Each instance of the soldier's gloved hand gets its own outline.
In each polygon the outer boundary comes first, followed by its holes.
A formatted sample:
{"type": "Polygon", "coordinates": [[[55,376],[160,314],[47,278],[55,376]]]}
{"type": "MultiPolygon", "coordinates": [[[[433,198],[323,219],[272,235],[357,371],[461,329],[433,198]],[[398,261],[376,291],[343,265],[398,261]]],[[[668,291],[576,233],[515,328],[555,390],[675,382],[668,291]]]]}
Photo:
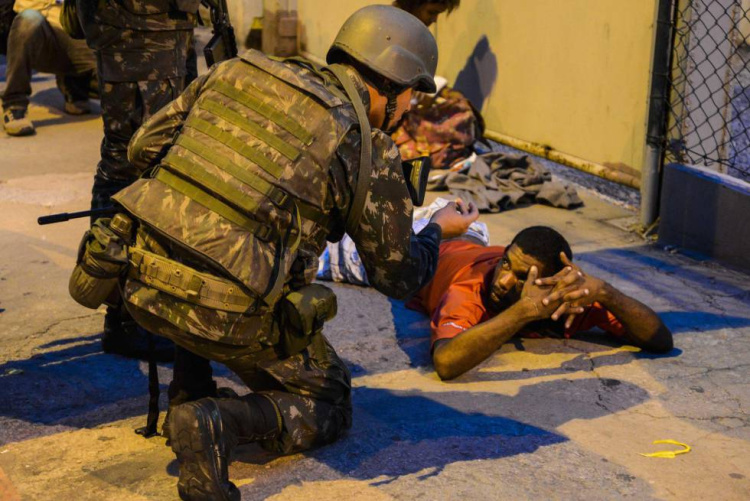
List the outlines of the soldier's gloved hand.
{"type": "Polygon", "coordinates": [[[443,239],[447,239],[457,237],[464,234],[472,223],[478,219],[479,215],[477,207],[471,202],[467,203],[460,199],[448,204],[444,207],[433,214],[431,221],[441,226],[443,239]]]}

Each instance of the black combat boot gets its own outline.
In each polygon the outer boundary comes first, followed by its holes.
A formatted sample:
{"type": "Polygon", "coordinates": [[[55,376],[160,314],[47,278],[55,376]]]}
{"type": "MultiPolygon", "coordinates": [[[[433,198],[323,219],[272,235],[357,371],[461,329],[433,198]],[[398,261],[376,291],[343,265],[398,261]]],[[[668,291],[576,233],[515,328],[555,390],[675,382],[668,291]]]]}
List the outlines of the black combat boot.
{"type": "MultiPolygon", "coordinates": [[[[179,403],[175,400],[170,399],[161,434],[166,440],[165,445],[170,446],[171,442],[170,417],[173,410],[184,403],[200,399],[192,396],[179,403]]],[[[230,398],[240,399],[239,395],[232,388],[226,387],[222,387],[216,388],[215,382],[211,381],[214,383],[214,392],[209,396],[221,399],[230,398]]],[[[172,389],[172,385],[170,385],[170,390],[172,389]]]]}
{"type": "Polygon", "coordinates": [[[251,394],[239,399],[220,399],[208,398],[176,406],[170,414],[170,421],[172,448],[177,457],[180,471],[178,490],[181,499],[187,501],[237,501],[241,499],[239,489],[229,480],[228,473],[231,453],[238,444],[275,438],[280,432],[280,420],[275,405],[261,395],[251,394]]]}

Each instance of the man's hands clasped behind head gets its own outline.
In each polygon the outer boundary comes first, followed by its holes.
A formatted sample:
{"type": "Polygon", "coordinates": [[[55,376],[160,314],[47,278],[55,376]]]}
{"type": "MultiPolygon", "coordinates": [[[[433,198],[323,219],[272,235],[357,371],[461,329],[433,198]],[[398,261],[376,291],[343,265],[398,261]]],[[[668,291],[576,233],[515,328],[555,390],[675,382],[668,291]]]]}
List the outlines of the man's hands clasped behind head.
{"type": "Polygon", "coordinates": [[[557,306],[550,318],[556,320],[567,314],[568,315],[564,327],[569,328],[572,324],[576,315],[582,313],[585,307],[591,306],[595,302],[601,300],[606,291],[608,284],[602,280],[586,273],[573,263],[565,254],[561,252],[560,259],[565,266],[561,271],[550,277],[535,279],[535,285],[546,288],[550,292],[543,300],[546,306],[557,306]]]}
{"type": "Polygon", "coordinates": [[[431,222],[439,225],[442,230],[442,238],[447,239],[454,238],[463,235],[468,229],[471,224],[478,219],[479,213],[475,204],[471,202],[467,203],[460,199],[448,204],[444,207],[433,214],[431,222]]]}

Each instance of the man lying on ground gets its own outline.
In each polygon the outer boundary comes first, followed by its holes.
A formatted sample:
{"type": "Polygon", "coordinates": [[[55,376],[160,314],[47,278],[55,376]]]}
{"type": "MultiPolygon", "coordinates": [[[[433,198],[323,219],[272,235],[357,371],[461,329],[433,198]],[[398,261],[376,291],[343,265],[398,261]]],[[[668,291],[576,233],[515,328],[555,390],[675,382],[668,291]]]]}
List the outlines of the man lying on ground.
{"type": "Polygon", "coordinates": [[[519,232],[508,247],[482,245],[468,238],[441,242],[437,272],[429,285],[421,289],[409,305],[426,312],[431,318],[431,342],[433,363],[440,378],[444,380],[453,379],[481,363],[517,334],[549,334],[569,337],[573,334],[597,327],[629,343],[651,352],[664,354],[673,348],[672,334],[652,309],[618,290],[610,284],[582,270],[572,262],[572,253],[568,242],[554,229],[537,225],[519,232]]]}

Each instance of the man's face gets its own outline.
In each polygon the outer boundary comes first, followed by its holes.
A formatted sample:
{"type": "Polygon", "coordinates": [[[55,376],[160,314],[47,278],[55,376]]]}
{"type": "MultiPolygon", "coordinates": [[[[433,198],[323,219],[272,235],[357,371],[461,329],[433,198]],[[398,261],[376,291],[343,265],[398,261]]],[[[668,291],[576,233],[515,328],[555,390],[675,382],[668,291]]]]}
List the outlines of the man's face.
{"type": "Polygon", "coordinates": [[[514,244],[505,249],[505,253],[500,263],[496,266],[492,281],[490,293],[490,299],[492,303],[496,308],[501,309],[506,308],[520,299],[522,290],[526,280],[529,270],[532,266],[536,266],[541,272],[544,268],[543,264],[535,258],[524,253],[518,245],[514,244]]]}
{"type": "Polygon", "coordinates": [[[438,2],[428,2],[416,8],[416,10],[411,13],[427,26],[431,26],[437,20],[438,16],[447,10],[447,6],[438,2]]]}

